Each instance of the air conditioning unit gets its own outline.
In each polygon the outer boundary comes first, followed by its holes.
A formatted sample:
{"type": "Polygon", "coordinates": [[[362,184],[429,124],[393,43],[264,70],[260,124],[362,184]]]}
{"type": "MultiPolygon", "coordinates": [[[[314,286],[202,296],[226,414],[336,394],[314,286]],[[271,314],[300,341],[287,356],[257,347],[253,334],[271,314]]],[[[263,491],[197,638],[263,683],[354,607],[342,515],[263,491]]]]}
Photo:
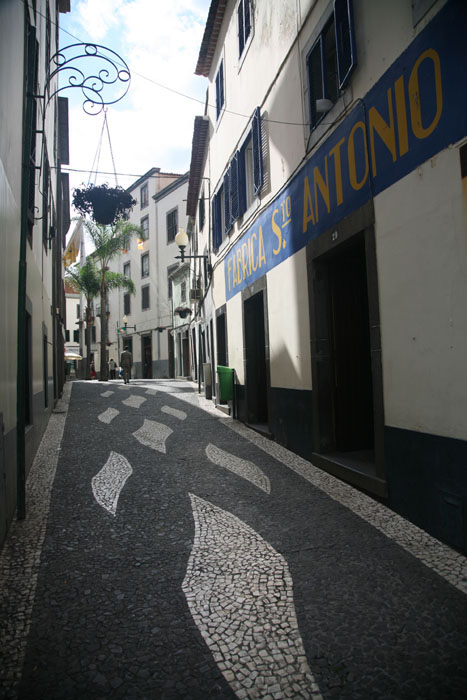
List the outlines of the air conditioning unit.
{"type": "Polygon", "coordinates": [[[190,301],[192,302],[199,301],[201,297],[201,293],[200,289],[191,289],[190,292],[190,301]]]}

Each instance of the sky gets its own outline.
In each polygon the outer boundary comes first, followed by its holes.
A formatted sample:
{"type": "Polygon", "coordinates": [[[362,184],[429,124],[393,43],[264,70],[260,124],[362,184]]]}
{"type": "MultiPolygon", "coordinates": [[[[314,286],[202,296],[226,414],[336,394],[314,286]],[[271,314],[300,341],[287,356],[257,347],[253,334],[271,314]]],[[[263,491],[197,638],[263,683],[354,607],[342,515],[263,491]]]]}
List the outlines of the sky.
{"type": "MultiPolygon", "coordinates": [[[[71,190],[89,182],[91,170],[105,171],[111,174],[92,175],[91,183],[127,187],[152,167],[159,167],[162,171],[182,174],[189,170],[195,116],[203,114],[208,80],[194,74],[211,0],[71,0],[71,12],[60,16],[60,48],[79,42],[90,42],[112,49],[128,64],[131,76],[128,92],[119,102],[107,108],[105,128],[103,113],[89,116],[82,110],[83,98],[78,88],[68,89],[59,93],[69,99],[70,169],[86,172],[70,172],[71,190]]],[[[107,88],[111,97],[116,97],[111,88],[107,88]]],[[[122,93],[127,84],[119,83],[122,93]]]]}

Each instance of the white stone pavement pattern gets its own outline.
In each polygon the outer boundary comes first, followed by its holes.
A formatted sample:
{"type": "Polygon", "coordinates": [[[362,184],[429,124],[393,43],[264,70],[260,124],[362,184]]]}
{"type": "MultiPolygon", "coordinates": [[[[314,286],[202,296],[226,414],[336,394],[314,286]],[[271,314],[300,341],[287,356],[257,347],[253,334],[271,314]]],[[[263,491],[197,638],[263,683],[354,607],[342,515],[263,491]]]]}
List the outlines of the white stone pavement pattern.
{"type": "Polygon", "coordinates": [[[140,407],[146,400],[146,398],[139,396],[130,395],[127,399],[123,400],[122,403],[127,406],[134,408],[140,408],[140,407]]]}
{"type": "Polygon", "coordinates": [[[238,475],[247,480],[268,494],[271,490],[269,479],[256,464],[248,460],[245,460],[229,453],[214,445],[209,443],[205,451],[208,458],[211,462],[228,470],[238,475]]]}
{"type": "Polygon", "coordinates": [[[159,422],[145,419],[143,425],[133,433],[133,436],[142,444],[154,450],[164,453],[166,453],[166,447],[165,443],[167,439],[173,432],[171,428],[159,422]]]}
{"type": "Polygon", "coordinates": [[[116,515],[119,496],[127,480],[133,472],[131,465],[125,457],[113,451],[112,450],[106,463],[102,468],[92,479],[92,491],[97,503],[114,516],[116,515]]]}
{"type": "Polygon", "coordinates": [[[194,542],[182,587],[193,618],[225,679],[239,698],[321,698],[318,687],[308,665],[298,626],[293,599],[293,586],[287,563],[284,558],[257,533],[235,516],[190,493],[195,525],[194,542]]]}
{"type": "MultiPolygon", "coordinates": [[[[72,384],[67,383],[61,400],[53,411],[27,480],[26,506],[28,515],[26,520],[13,522],[0,557],[0,596],[8,595],[10,609],[16,611],[12,619],[0,619],[0,649],[2,653],[2,674],[4,685],[14,688],[20,679],[29,630],[42,548],[46,529],[51,494],[72,384]]],[[[309,463],[281,446],[266,439],[230,418],[220,418],[221,422],[251,442],[353,512],[395,542],[462,592],[467,594],[467,559],[385,507],[309,463]]],[[[192,382],[178,382],[177,386],[191,392],[175,392],[172,383],[158,380],[158,390],[173,394],[175,398],[198,407],[219,418],[219,413],[211,402],[197,394],[192,382]]],[[[119,385],[123,390],[136,386],[154,392],[150,383],[141,382],[136,385],[119,385]]],[[[207,517],[214,507],[209,504],[205,506],[207,517]]],[[[238,697],[248,697],[244,688],[238,695],[238,697]]],[[[154,429],[150,428],[146,432],[151,435],[154,429]]],[[[159,424],[165,429],[172,432],[169,427],[159,424]]],[[[239,532],[242,524],[238,521],[239,532]]]]}
{"type": "Polygon", "coordinates": [[[111,421],[120,413],[117,409],[110,407],[109,408],[105,410],[105,411],[98,415],[98,420],[106,424],[110,424],[111,421]]]}
{"type": "Polygon", "coordinates": [[[169,406],[162,406],[161,411],[167,414],[177,418],[180,420],[186,420],[187,416],[187,414],[183,411],[173,408],[169,406]]]}

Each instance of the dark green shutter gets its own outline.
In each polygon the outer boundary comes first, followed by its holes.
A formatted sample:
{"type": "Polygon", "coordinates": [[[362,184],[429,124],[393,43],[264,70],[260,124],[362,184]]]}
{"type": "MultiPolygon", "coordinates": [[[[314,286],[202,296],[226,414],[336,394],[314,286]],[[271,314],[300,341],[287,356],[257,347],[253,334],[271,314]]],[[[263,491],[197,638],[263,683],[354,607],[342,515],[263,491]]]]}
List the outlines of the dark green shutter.
{"type": "Polygon", "coordinates": [[[239,153],[237,152],[231,161],[230,170],[230,214],[232,223],[238,219],[239,215],[239,178],[238,174],[239,158],[239,153]]]}
{"type": "Polygon", "coordinates": [[[246,210],[246,186],[245,163],[245,149],[243,148],[237,153],[238,171],[238,217],[242,216],[246,210]]]}
{"type": "Polygon", "coordinates": [[[240,0],[237,10],[238,33],[239,49],[239,57],[241,56],[244,48],[245,43],[244,30],[244,21],[243,4],[243,0],[240,0]]]}
{"type": "Polygon", "coordinates": [[[230,198],[230,166],[224,176],[224,183],[223,187],[224,197],[224,232],[227,236],[232,227],[231,215],[230,198]]]}
{"type": "Polygon", "coordinates": [[[220,198],[223,192],[219,192],[213,196],[212,203],[212,229],[213,249],[217,250],[221,244],[222,238],[221,223],[220,198]]]}
{"type": "Polygon", "coordinates": [[[254,190],[254,194],[256,197],[259,193],[263,184],[263,173],[262,150],[261,121],[261,116],[259,106],[255,111],[253,118],[252,129],[253,153],[253,170],[254,190]]]}
{"type": "Polygon", "coordinates": [[[246,43],[250,33],[251,29],[251,0],[244,0],[244,43],[246,43]]]}
{"type": "Polygon", "coordinates": [[[356,65],[356,52],[353,22],[352,0],[334,0],[334,11],[338,76],[339,90],[344,87],[356,65]]]}

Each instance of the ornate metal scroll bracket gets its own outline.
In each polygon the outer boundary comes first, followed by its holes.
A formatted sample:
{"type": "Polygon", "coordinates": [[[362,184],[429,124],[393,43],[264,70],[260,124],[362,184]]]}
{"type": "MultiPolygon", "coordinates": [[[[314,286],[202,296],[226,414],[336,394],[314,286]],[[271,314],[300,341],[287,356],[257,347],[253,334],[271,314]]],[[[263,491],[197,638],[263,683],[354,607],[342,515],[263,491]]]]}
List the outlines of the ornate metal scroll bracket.
{"type": "Polygon", "coordinates": [[[106,106],[114,104],[123,98],[128,92],[131,77],[128,65],[116,52],[101,45],[88,43],[77,43],[63,48],[56,52],[50,60],[50,72],[44,96],[48,104],[53,97],[59,93],[72,88],[81,90],[84,97],[82,106],[85,113],[92,115],[99,114],[106,106]],[[50,90],[55,78],[58,78],[58,87],[51,92],[50,90]]]}

